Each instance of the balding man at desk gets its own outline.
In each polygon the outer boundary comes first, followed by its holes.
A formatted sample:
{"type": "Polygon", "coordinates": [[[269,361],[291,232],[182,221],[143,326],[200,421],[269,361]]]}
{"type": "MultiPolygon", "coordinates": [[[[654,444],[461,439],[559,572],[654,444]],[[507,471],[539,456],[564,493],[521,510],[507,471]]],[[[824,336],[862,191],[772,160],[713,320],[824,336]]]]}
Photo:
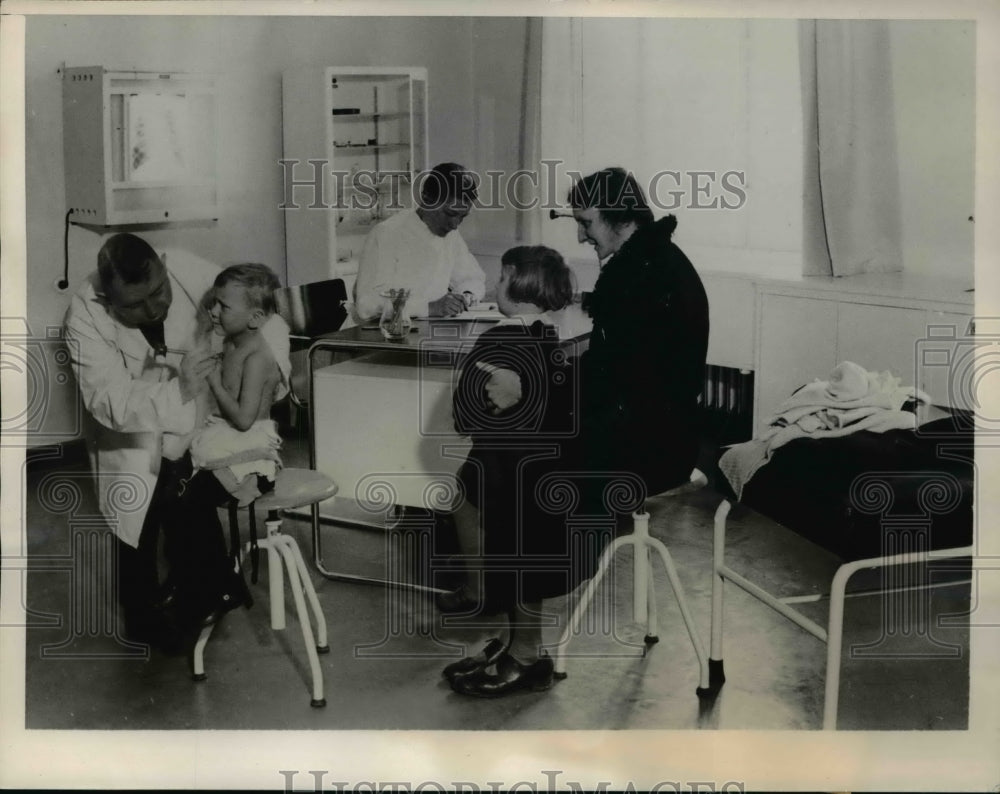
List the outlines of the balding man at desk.
{"type": "Polygon", "coordinates": [[[485,275],[457,229],[468,214],[477,194],[475,178],[459,164],[445,163],[436,166],[422,176],[420,200],[416,208],[401,211],[376,226],[367,237],[361,255],[355,290],[355,310],[361,321],[378,317],[382,310],[385,290],[405,288],[411,291],[407,309],[412,316],[448,317],[458,314],[483,297],[485,290],[485,275]]]}

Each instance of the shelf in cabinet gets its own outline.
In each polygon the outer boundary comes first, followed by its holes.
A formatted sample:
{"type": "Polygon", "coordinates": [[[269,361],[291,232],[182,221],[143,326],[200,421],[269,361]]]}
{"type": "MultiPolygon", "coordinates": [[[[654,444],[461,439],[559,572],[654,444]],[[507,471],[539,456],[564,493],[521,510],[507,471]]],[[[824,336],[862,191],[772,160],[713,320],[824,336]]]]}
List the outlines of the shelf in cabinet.
{"type": "Polygon", "coordinates": [[[359,260],[352,255],[345,258],[338,256],[334,265],[335,271],[332,276],[336,277],[349,276],[355,275],[358,271],[359,265],[359,260]]]}
{"type": "Polygon", "coordinates": [[[116,191],[123,190],[146,190],[168,188],[198,188],[202,189],[215,187],[215,182],[208,180],[152,180],[143,182],[127,181],[112,181],[110,184],[111,189],[116,191]]]}
{"type": "Polygon", "coordinates": [[[376,225],[399,212],[399,209],[383,210],[378,217],[373,218],[370,209],[354,208],[339,208],[336,226],[337,235],[347,235],[366,234],[376,225]]]}
{"type": "Polygon", "coordinates": [[[335,151],[346,152],[351,152],[360,154],[373,153],[379,151],[400,151],[408,149],[410,145],[406,143],[361,144],[338,144],[334,143],[333,147],[335,151]]]}
{"type": "Polygon", "coordinates": [[[395,112],[371,113],[344,113],[342,114],[332,113],[337,123],[362,121],[366,122],[377,121],[393,121],[408,118],[411,114],[405,111],[397,111],[395,112]]]}
{"type": "Polygon", "coordinates": [[[345,236],[359,234],[367,234],[377,223],[381,222],[381,219],[374,221],[352,221],[348,220],[338,221],[337,226],[337,234],[345,236]]]}
{"type": "Polygon", "coordinates": [[[338,73],[331,78],[332,85],[336,86],[340,82],[355,82],[359,81],[369,83],[399,82],[410,81],[411,75],[407,73],[384,74],[358,73],[347,74],[343,73],[338,73]]]}
{"type": "Polygon", "coordinates": [[[324,194],[329,211],[319,213],[298,199],[298,209],[285,211],[285,260],[289,278],[300,284],[340,274],[354,274],[365,240],[377,224],[401,209],[410,209],[415,203],[414,194],[418,175],[428,168],[427,68],[423,67],[362,66],[304,66],[286,71],[282,77],[282,151],[290,159],[302,159],[301,152],[326,153],[328,175],[324,194]]]}
{"type": "Polygon", "coordinates": [[[394,182],[387,179],[383,179],[376,183],[362,185],[346,184],[339,187],[337,193],[343,195],[351,195],[356,194],[369,195],[373,192],[382,195],[390,195],[395,191],[399,191],[409,189],[411,183],[409,179],[402,179],[394,182]]]}

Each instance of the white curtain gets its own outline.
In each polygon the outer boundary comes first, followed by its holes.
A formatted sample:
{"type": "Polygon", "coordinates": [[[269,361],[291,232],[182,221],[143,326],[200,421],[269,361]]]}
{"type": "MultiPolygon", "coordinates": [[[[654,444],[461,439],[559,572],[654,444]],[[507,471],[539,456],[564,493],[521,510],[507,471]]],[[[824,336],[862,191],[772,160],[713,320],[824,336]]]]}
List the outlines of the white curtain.
{"type": "MultiPolygon", "coordinates": [[[[542,78],[542,19],[529,17],[525,22],[525,37],[523,59],[520,124],[518,134],[518,168],[537,171],[540,153],[542,78]]],[[[515,235],[518,242],[530,242],[540,239],[540,216],[537,212],[517,212],[515,235]]],[[[517,183],[519,201],[526,206],[535,196],[535,191],[522,181],[517,183]]]]}
{"type": "Polygon", "coordinates": [[[805,131],[804,274],[844,276],[860,273],[893,271],[902,269],[900,198],[888,22],[882,21],[818,21],[802,21],[800,31],[805,131]]]}

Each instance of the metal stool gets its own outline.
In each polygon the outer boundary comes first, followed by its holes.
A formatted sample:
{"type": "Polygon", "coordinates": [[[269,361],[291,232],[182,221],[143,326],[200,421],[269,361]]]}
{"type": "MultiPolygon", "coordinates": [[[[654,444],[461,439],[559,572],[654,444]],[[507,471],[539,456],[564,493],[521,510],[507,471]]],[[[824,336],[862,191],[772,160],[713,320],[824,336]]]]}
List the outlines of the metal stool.
{"type": "MultiPolygon", "coordinates": [[[[279,471],[274,490],[261,496],[249,506],[253,524],[255,507],[267,509],[266,535],[257,545],[267,550],[271,623],[272,630],[283,630],[285,626],[284,572],[286,568],[312,674],[312,707],[326,706],[322,673],[317,654],[329,652],[325,618],[296,539],[282,533],[280,511],[306,506],[331,498],[337,493],[337,486],[329,477],[310,469],[285,468],[279,471]],[[309,599],[316,621],[315,639],[304,597],[309,599]]],[[[214,627],[213,623],[202,630],[194,648],[193,659],[193,679],[200,682],[206,679],[203,656],[205,647],[214,627]]],[[[244,553],[251,547],[249,541],[244,547],[244,553]]]]}
{"type": "MultiPolygon", "coordinates": [[[[626,546],[633,546],[633,614],[635,622],[646,624],[647,633],[644,639],[647,646],[658,642],[656,604],[651,564],[650,551],[659,552],[699,664],[699,685],[696,691],[699,697],[713,697],[719,690],[725,679],[710,675],[710,666],[703,642],[694,625],[673,560],[665,544],[649,535],[649,512],[633,512],[634,533],[616,538],[604,551],[600,559],[598,569],[575,608],[555,650],[554,661],[556,679],[565,679],[565,650],[571,636],[578,631],[581,620],[592,600],[601,581],[611,567],[615,555],[626,546]]],[[[699,489],[707,485],[707,478],[700,470],[694,469],[688,482],[655,496],[676,497],[699,489]]]]}

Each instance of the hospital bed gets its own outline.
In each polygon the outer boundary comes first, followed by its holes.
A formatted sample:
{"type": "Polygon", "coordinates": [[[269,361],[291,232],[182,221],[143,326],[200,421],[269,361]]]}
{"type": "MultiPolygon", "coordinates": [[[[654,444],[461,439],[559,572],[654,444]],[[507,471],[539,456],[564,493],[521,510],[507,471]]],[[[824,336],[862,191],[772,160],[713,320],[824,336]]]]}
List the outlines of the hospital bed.
{"type": "MultiPolygon", "coordinates": [[[[865,569],[882,569],[878,590],[885,600],[901,590],[893,586],[904,580],[914,589],[926,589],[944,577],[965,578],[973,555],[974,473],[972,420],[969,414],[932,408],[916,430],[891,430],[884,433],[861,431],[838,438],[799,438],[776,450],[771,459],[745,485],[739,500],[720,473],[717,480],[724,497],[715,514],[710,662],[712,677],[717,685],[726,679],[723,668],[723,621],[725,584],[734,584],[827,644],[823,729],[836,729],[837,723],[846,585],[853,575],[865,569]],[[726,564],[727,521],[731,508],[737,503],[769,518],[838,556],[841,562],[830,586],[829,616],[825,627],[806,615],[797,605],[815,599],[808,597],[779,597],[726,564]],[[918,572],[908,577],[892,574],[901,571],[905,565],[918,572]]],[[[928,615],[913,609],[882,630],[922,634],[922,640],[933,645],[928,615]]]]}

